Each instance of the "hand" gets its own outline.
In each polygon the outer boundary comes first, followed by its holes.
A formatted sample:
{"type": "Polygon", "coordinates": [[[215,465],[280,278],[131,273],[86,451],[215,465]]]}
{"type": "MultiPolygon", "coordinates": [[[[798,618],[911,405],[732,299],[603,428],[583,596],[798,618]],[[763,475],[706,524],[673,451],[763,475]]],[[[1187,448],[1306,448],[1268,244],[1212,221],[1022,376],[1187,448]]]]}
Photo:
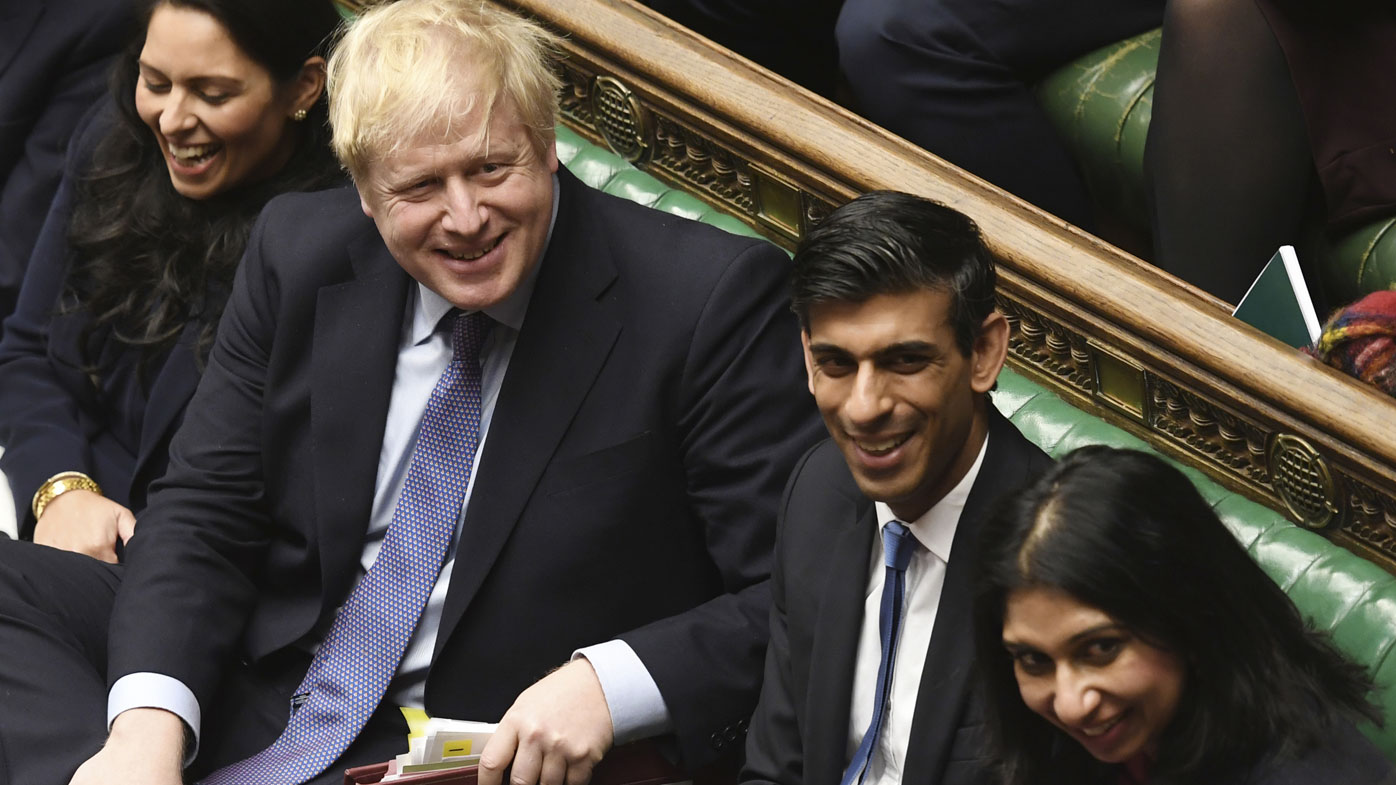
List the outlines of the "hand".
{"type": "Polygon", "coordinates": [[[510,785],[587,785],[593,769],[613,744],[613,725],[603,690],[591,664],[586,659],[577,659],[556,670],[521,693],[500,722],[499,727],[482,752],[477,785],[501,785],[503,772],[512,763],[510,785]]]}
{"type": "Polygon", "coordinates": [[[88,555],[109,563],[117,563],[115,547],[118,537],[124,544],[132,536],[136,521],[132,512],[125,507],[92,491],[72,490],[57,496],[45,508],[36,525],[33,539],[36,543],[88,555]]]}
{"type": "Polygon", "coordinates": [[[106,744],[99,752],[80,766],[69,785],[181,785],[185,729],[183,721],[177,716],[161,709],[144,708],[125,711],[116,718],[106,744]]]}

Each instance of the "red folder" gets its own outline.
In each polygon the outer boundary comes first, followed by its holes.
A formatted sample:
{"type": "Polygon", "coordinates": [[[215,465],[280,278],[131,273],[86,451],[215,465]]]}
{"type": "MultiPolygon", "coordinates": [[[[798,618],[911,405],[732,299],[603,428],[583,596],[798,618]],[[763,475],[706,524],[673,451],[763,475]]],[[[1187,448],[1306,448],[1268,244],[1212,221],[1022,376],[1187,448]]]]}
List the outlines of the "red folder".
{"type": "MultiPolygon", "coordinates": [[[[663,785],[692,780],[664,757],[651,742],[638,742],[613,749],[594,769],[590,785],[663,785]]],[[[443,771],[424,772],[405,776],[393,781],[413,785],[475,785],[477,781],[477,766],[467,766],[443,771]]],[[[344,776],[344,785],[373,785],[380,782],[388,770],[388,762],[347,769],[344,776]]]]}

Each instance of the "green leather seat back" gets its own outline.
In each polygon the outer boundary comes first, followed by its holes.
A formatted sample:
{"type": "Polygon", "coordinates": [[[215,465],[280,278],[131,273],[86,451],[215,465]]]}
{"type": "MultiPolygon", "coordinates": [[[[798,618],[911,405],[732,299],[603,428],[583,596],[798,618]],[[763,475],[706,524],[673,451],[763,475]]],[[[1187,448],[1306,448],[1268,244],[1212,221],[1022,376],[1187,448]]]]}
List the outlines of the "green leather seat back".
{"type": "Polygon", "coordinates": [[[762,236],[744,222],[705,203],[690,194],[668,187],[650,175],[636,169],[618,155],[591,144],[571,130],[559,125],[556,130],[558,158],[578,178],[595,188],[666,212],[713,225],[735,234],[756,237],[762,236]]]}
{"type": "Polygon", "coordinates": [[[1146,228],[1150,225],[1143,167],[1145,139],[1152,114],[1153,89],[1161,36],[1159,30],[1153,30],[1092,52],[1049,74],[1040,84],[1037,91],[1039,102],[1077,161],[1091,195],[1100,204],[1108,206],[1131,226],[1146,228]]]}
{"type": "Polygon", "coordinates": [[[1353,301],[1371,292],[1389,288],[1396,282],[1396,217],[1391,217],[1360,226],[1331,241],[1325,261],[1321,269],[1325,289],[1333,303],[1343,303],[1353,301]]]}

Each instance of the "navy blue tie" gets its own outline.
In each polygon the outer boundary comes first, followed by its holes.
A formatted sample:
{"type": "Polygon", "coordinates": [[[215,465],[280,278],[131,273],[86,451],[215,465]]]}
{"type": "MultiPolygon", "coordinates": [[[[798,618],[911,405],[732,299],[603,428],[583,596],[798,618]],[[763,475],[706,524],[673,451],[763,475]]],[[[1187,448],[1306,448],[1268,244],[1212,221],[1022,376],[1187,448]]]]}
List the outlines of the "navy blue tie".
{"type": "Polygon", "coordinates": [[[347,749],[379,704],[397,668],[440,571],[463,504],[479,440],[482,405],[481,347],[492,321],[481,312],[456,316],[452,332],[453,357],[428,399],[403,487],[377,557],[345,601],[296,694],[304,699],[294,711],[283,734],[263,752],[212,773],[202,781],[203,785],[296,785],[317,776],[347,749]]]}
{"type": "Polygon", "coordinates": [[[902,622],[905,588],[905,573],[912,555],[916,549],[916,542],[904,524],[892,520],[883,527],[885,577],[882,592],[879,621],[881,644],[881,656],[878,671],[873,715],[868,728],[843,777],[841,785],[854,785],[862,782],[883,727],[888,705],[897,645],[902,622]]]}

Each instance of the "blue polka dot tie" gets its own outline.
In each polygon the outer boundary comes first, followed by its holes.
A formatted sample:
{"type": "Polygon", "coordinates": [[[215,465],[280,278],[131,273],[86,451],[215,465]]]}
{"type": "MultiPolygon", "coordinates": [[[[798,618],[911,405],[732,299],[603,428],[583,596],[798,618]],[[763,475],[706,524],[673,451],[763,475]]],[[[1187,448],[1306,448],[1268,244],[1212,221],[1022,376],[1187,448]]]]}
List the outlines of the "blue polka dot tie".
{"type": "Polygon", "coordinates": [[[905,588],[905,573],[918,542],[903,523],[891,521],[883,527],[885,577],[881,600],[879,624],[881,655],[877,677],[874,711],[869,726],[842,779],[841,785],[855,785],[862,782],[881,733],[890,699],[889,693],[893,679],[893,668],[902,619],[905,588]]]}
{"type": "Polygon", "coordinates": [[[399,499],[376,559],[345,601],[296,694],[305,700],[294,710],[282,735],[264,751],[213,773],[201,781],[205,785],[297,785],[321,773],[346,750],[376,709],[404,653],[444,561],[461,510],[479,440],[482,402],[481,347],[492,321],[481,312],[456,316],[452,331],[453,358],[430,394],[419,428],[417,441],[399,499]]]}

